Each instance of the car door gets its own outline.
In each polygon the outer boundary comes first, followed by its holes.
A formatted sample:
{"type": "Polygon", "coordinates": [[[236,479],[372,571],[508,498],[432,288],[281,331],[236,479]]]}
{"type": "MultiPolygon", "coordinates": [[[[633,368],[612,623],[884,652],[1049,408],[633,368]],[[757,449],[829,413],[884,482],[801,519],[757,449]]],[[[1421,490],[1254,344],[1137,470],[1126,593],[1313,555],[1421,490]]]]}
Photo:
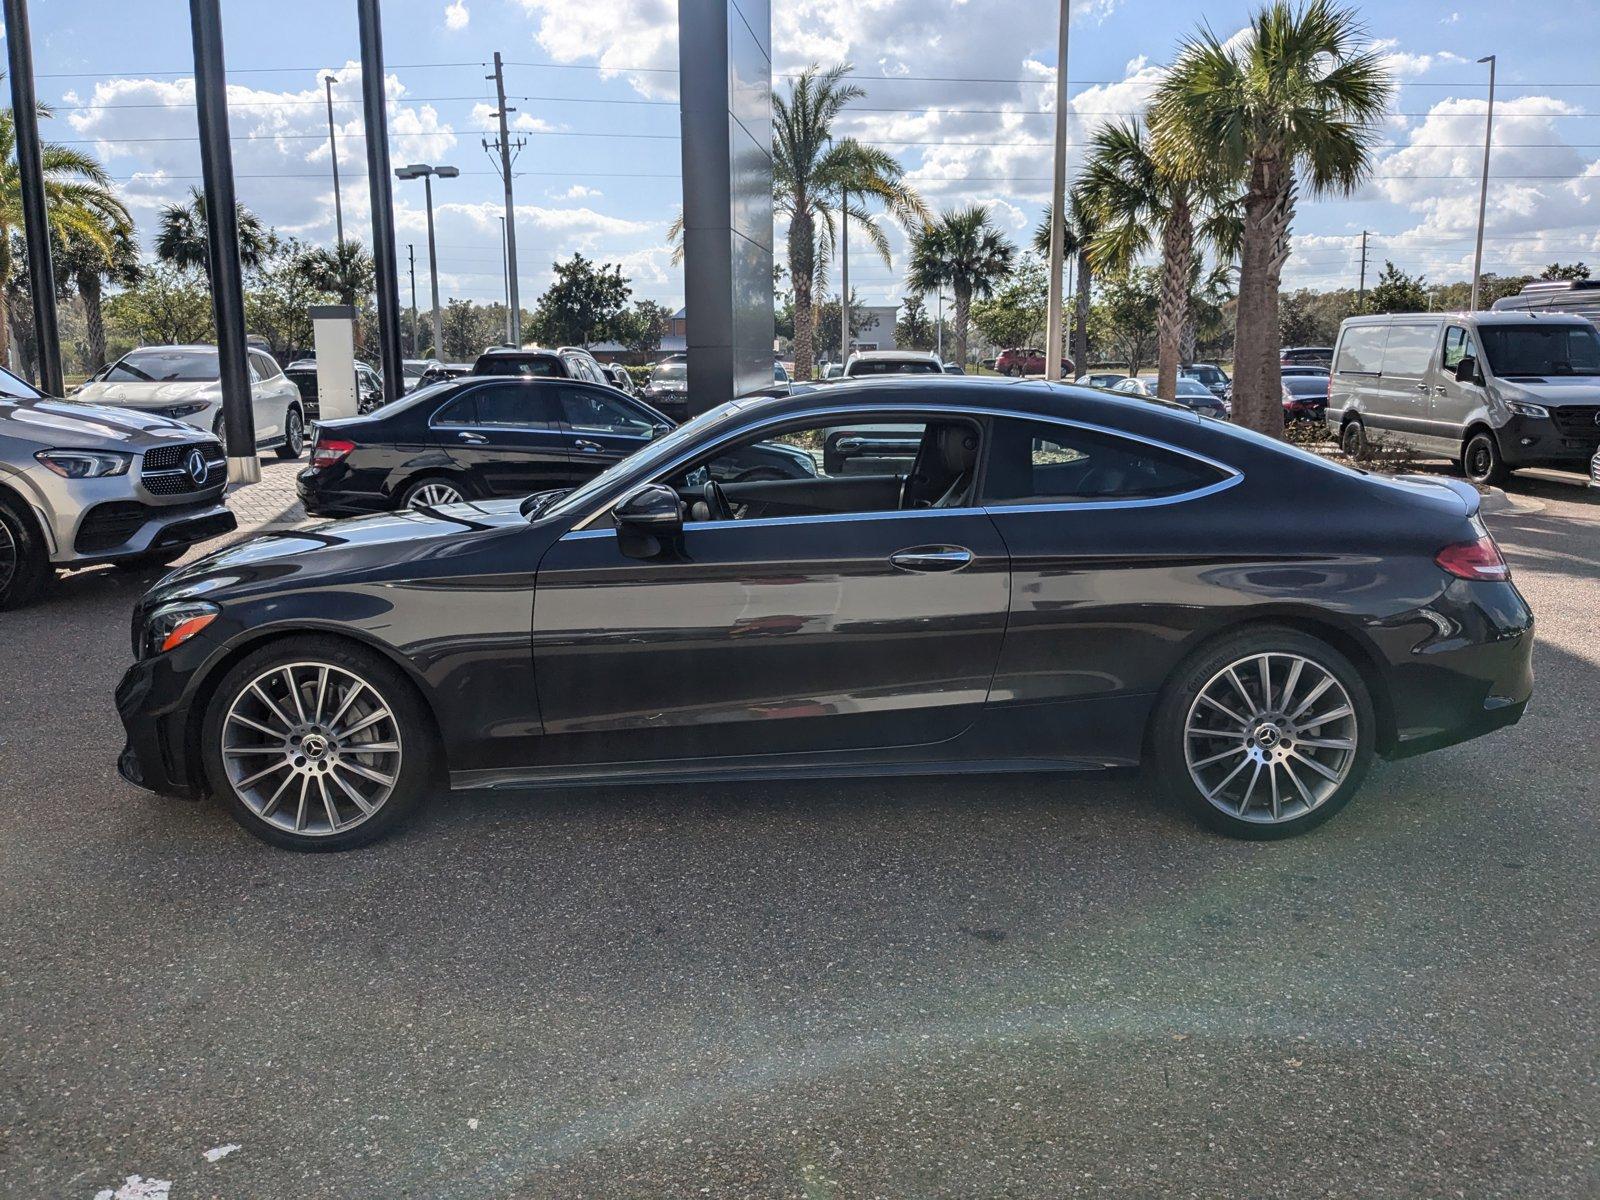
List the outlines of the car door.
{"type": "Polygon", "coordinates": [[[640,449],[661,431],[653,415],[614,388],[568,381],[552,387],[558,392],[563,427],[569,436],[569,451],[576,466],[587,475],[599,473],[640,449]]]}
{"type": "Polygon", "coordinates": [[[1432,384],[1431,417],[1434,438],[1439,445],[1448,445],[1452,453],[1458,453],[1463,441],[1468,422],[1485,405],[1484,387],[1478,383],[1456,380],[1456,368],[1463,358],[1470,356],[1482,361],[1470,331],[1461,325],[1449,324],[1445,328],[1440,350],[1430,375],[1432,384]]]}
{"type": "Polygon", "coordinates": [[[480,496],[523,496],[538,491],[571,486],[589,476],[574,469],[552,385],[537,380],[508,377],[490,377],[458,394],[435,413],[430,424],[432,436],[480,496]]]}
{"type": "Polygon", "coordinates": [[[1419,448],[1431,448],[1432,386],[1428,379],[1428,368],[1436,353],[1440,334],[1440,322],[1425,321],[1398,321],[1390,328],[1384,352],[1380,388],[1389,418],[1389,427],[1408,443],[1419,448]]]}
{"type": "MultiPolygon", "coordinates": [[[[533,616],[535,672],[544,731],[538,750],[544,762],[591,763],[864,750],[951,741],[972,724],[985,702],[1004,633],[1009,590],[1009,559],[994,522],[978,507],[950,504],[901,510],[902,479],[833,478],[730,484],[727,492],[748,511],[796,514],[713,520],[700,504],[691,506],[679,549],[647,559],[634,557],[605,517],[556,541],[539,566],[533,616]],[[837,510],[799,515],[804,500],[833,485],[837,510]]],[[[715,472],[713,456],[663,467],[656,479],[688,487],[715,472]]],[[[858,412],[819,420],[807,435],[865,416],[858,412]]]]}

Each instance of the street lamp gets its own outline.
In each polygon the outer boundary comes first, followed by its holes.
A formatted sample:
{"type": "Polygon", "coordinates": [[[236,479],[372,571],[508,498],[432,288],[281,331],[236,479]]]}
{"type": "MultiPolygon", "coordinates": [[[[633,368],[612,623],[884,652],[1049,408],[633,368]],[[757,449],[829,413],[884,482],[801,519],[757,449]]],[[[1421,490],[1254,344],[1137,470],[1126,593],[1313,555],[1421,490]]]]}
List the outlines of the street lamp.
{"type": "Polygon", "coordinates": [[[335,207],[337,244],[342,249],[344,242],[341,193],[337,157],[336,128],[333,111],[332,85],[337,82],[336,76],[330,74],[323,76],[326,92],[327,116],[335,207]]]}
{"type": "Polygon", "coordinates": [[[429,261],[431,281],[433,352],[436,357],[442,354],[442,316],[440,304],[431,181],[432,177],[455,178],[460,174],[457,167],[413,163],[395,170],[396,177],[402,180],[422,178],[425,185],[429,261]]]}
{"type": "Polygon", "coordinates": [[[1489,67],[1489,85],[1479,211],[1470,299],[1470,311],[1477,312],[1479,305],[1482,254],[1492,135],[1496,56],[1490,55],[1477,60],[1479,64],[1487,63],[1489,67]]]}

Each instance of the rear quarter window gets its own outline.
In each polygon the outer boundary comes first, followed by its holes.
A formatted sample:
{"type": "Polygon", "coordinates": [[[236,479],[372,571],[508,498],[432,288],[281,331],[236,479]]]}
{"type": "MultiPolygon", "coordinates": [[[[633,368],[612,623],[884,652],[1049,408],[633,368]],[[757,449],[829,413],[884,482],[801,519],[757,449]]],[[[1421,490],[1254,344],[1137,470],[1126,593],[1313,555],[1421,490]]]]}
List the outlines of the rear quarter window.
{"type": "Polygon", "coordinates": [[[1339,343],[1336,362],[1336,370],[1341,373],[1378,375],[1382,372],[1385,347],[1391,327],[1381,326],[1357,326],[1347,328],[1339,343]]]}
{"type": "Polygon", "coordinates": [[[1183,495],[1222,481],[1228,474],[1209,463],[1135,439],[1090,430],[1031,421],[1003,419],[995,423],[983,488],[983,502],[1000,505],[1154,499],[1183,495]]]}

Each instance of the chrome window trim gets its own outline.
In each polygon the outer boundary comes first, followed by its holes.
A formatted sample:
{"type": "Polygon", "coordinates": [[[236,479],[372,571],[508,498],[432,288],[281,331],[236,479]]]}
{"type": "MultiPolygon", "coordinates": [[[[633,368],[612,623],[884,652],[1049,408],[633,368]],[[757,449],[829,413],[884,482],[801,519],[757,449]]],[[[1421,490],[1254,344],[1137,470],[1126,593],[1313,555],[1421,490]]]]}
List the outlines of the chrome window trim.
{"type": "MultiPolygon", "coordinates": [[[[899,403],[873,407],[865,411],[858,407],[842,410],[828,405],[789,413],[742,425],[708,447],[698,447],[678,456],[572,523],[567,533],[584,532],[638,486],[653,482],[697,457],[766,427],[819,418],[855,415],[857,421],[869,421],[882,414],[935,414],[1031,421],[1093,432],[1147,445],[1208,466],[1225,474],[1224,480],[1172,496],[1114,500],[1065,500],[1037,505],[990,505],[1001,512],[1078,510],[1147,507],[1196,499],[1221,492],[1243,481],[1242,471],[1205,455],[1152,438],[1082,420],[987,406],[899,403]]],[[[838,516],[864,518],[939,512],[989,511],[985,508],[934,510],[899,510],[838,516]]],[[[777,521],[801,521],[838,518],[833,513],[806,517],[757,519],[777,521]]],[[[727,522],[690,522],[685,525],[723,524],[727,522]]]]}

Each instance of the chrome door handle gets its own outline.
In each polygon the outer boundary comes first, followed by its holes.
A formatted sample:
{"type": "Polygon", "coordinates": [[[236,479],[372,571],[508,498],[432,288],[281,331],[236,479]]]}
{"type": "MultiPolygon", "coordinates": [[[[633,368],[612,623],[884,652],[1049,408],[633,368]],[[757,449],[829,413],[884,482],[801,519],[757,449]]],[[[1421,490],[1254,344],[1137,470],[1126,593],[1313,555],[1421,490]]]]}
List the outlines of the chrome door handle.
{"type": "Polygon", "coordinates": [[[1448,389],[1442,385],[1435,385],[1433,389],[1435,395],[1442,396],[1448,396],[1448,389]]]}
{"type": "Polygon", "coordinates": [[[947,572],[961,569],[973,561],[974,555],[970,550],[960,547],[943,546],[909,549],[891,555],[889,560],[892,565],[900,569],[913,572],[947,572]]]}
{"type": "Polygon", "coordinates": [[[587,454],[592,454],[601,452],[603,448],[598,443],[585,439],[580,439],[574,442],[576,448],[587,454]]]}
{"type": "Polygon", "coordinates": [[[482,435],[466,431],[458,432],[458,439],[465,443],[476,445],[486,443],[488,439],[482,435]]]}
{"type": "Polygon", "coordinates": [[[1415,390],[1425,394],[1429,392],[1431,386],[1424,383],[1415,384],[1415,390]]]}

